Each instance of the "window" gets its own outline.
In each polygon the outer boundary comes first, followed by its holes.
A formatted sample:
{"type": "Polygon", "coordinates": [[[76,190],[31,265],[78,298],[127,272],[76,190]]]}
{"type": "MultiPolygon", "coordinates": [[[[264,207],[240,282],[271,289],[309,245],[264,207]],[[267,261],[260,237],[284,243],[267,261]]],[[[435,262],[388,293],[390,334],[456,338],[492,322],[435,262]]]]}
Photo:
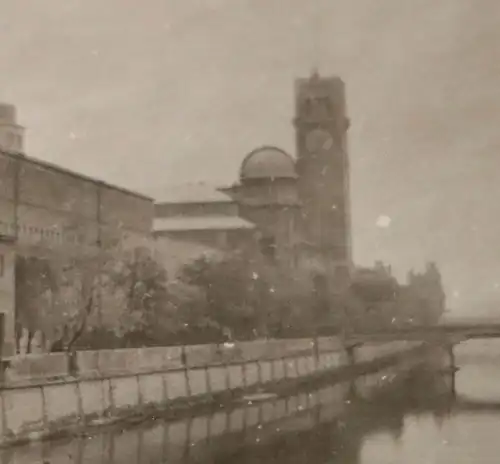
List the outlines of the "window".
{"type": "Polygon", "coordinates": [[[311,114],[313,105],[313,102],[311,98],[308,98],[303,102],[302,111],[306,116],[309,116],[311,114]]]}
{"type": "Polygon", "coordinates": [[[217,246],[221,248],[226,248],[228,244],[228,236],[226,231],[218,231],[217,233],[216,231],[215,239],[217,246]]]}
{"type": "Polygon", "coordinates": [[[8,133],[7,136],[7,148],[11,150],[14,149],[16,141],[16,139],[15,134],[11,133],[8,133]]]}
{"type": "Polygon", "coordinates": [[[276,257],[276,242],[274,237],[270,236],[265,236],[261,238],[260,243],[261,253],[267,258],[274,261],[276,257]]]}
{"type": "Polygon", "coordinates": [[[316,104],[318,108],[322,113],[323,116],[323,114],[327,116],[331,114],[333,109],[332,106],[331,100],[327,97],[321,97],[316,99],[316,104]]]}

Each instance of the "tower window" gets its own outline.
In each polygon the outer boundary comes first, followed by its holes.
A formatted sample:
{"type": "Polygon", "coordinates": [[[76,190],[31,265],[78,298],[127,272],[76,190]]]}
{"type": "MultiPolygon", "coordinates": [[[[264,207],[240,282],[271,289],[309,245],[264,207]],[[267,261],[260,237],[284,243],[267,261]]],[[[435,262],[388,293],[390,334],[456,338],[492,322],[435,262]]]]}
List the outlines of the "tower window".
{"type": "Polygon", "coordinates": [[[310,115],[312,111],[313,103],[311,98],[308,98],[304,101],[303,106],[303,112],[308,115],[310,115]]]}
{"type": "Polygon", "coordinates": [[[264,236],[266,237],[262,237],[260,241],[260,245],[261,253],[267,258],[274,261],[276,257],[276,242],[274,237],[270,236],[264,236]]]}

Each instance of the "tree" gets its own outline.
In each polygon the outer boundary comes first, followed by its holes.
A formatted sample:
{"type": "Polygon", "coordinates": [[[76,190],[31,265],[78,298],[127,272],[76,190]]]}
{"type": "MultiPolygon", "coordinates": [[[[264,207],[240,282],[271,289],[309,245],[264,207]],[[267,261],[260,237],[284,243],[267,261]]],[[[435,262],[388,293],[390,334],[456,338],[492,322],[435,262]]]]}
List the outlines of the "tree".
{"type": "Polygon", "coordinates": [[[316,333],[319,327],[325,324],[330,315],[330,310],[327,299],[326,287],[322,285],[326,282],[318,275],[312,275],[301,270],[283,269],[271,267],[265,269],[262,275],[268,286],[269,290],[266,300],[268,310],[267,321],[268,326],[273,336],[295,336],[310,335],[316,333]]]}
{"type": "Polygon", "coordinates": [[[106,278],[118,304],[121,309],[114,319],[113,327],[103,326],[91,328],[79,342],[79,348],[110,348],[152,346],[177,344],[188,339],[194,340],[206,338],[206,331],[214,329],[214,323],[204,316],[206,305],[202,294],[198,288],[177,280],[169,281],[165,269],[146,248],[136,248],[115,261],[107,270],[106,278]]]}
{"type": "Polygon", "coordinates": [[[268,321],[276,289],[269,277],[269,271],[264,264],[251,262],[243,253],[233,253],[220,258],[208,258],[203,256],[181,269],[180,280],[189,285],[197,287],[203,293],[206,304],[205,320],[211,320],[213,325],[219,326],[220,330],[237,338],[252,338],[258,336],[266,336],[268,331],[268,321]]]}
{"type": "Polygon", "coordinates": [[[28,336],[26,349],[27,353],[31,353],[32,343],[35,333],[39,330],[43,332],[43,328],[51,309],[51,295],[55,290],[55,279],[50,263],[46,258],[34,255],[26,256],[17,254],[15,264],[15,280],[16,284],[15,295],[16,310],[15,311],[15,331],[16,353],[20,354],[21,348],[20,344],[24,329],[28,331],[28,336]]]}
{"type": "Polygon", "coordinates": [[[415,273],[411,271],[408,277],[408,282],[404,289],[404,297],[402,301],[407,317],[411,323],[427,325],[436,324],[444,312],[446,303],[445,293],[443,288],[441,275],[436,263],[428,263],[423,273],[415,273]]]}
{"type": "Polygon", "coordinates": [[[151,342],[158,338],[158,334],[163,331],[165,333],[176,324],[174,312],[170,304],[168,284],[168,277],[164,267],[153,258],[149,250],[145,248],[136,248],[115,265],[108,275],[112,290],[116,293],[120,294],[123,308],[115,328],[117,335],[125,339],[125,343],[138,344],[151,342]]]}
{"type": "Polygon", "coordinates": [[[41,331],[46,339],[52,340],[52,350],[60,351],[64,350],[71,351],[74,345],[88,327],[90,317],[95,311],[100,294],[103,289],[108,265],[115,257],[116,249],[110,246],[105,248],[96,244],[87,244],[78,237],[70,242],[66,240],[62,244],[46,243],[22,244],[18,246],[16,266],[16,327],[18,334],[24,326],[29,332],[28,348],[35,331],[41,331]]]}
{"type": "Polygon", "coordinates": [[[18,293],[23,296],[18,300],[18,325],[29,329],[30,341],[35,331],[40,330],[52,341],[51,351],[71,351],[77,348],[116,348],[124,346],[137,346],[166,344],[188,336],[212,337],[221,328],[207,314],[206,298],[200,287],[180,281],[169,282],[165,269],[153,256],[149,249],[141,247],[126,251],[120,248],[120,243],[116,241],[105,246],[89,246],[79,243],[51,246],[25,246],[20,252],[17,269],[18,275],[18,293]],[[114,317],[106,322],[99,310],[113,311],[114,317]],[[104,297],[108,298],[102,309],[104,297]]]}
{"type": "Polygon", "coordinates": [[[52,264],[56,278],[56,290],[53,296],[54,326],[58,328],[59,335],[54,343],[53,350],[59,346],[65,351],[71,352],[75,344],[88,328],[91,317],[97,310],[102,310],[98,306],[98,302],[105,286],[106,269],[112,258],[109,252],[98,247],[88,247],[77,248],[72,252],[58,250],[52,257],[52,264]]]}
{"type": "Polygon", "coordinates": [[[349,316],[354,328],[364,330],[369,330],[378,329],[391,326],[398,322],[398,316],[396,312],[396,302],[398,298],[400,287],[396,279],[391,275],[383,270],[371,269],[363,269],[358,271],[349,289],[350,298],[358,302],[355,306],[358,309],[349,316]]]}
{"type": "Polygon", "coordinates": [[[311,277],[303,273],[285,270],[264,261],[253,261],[243,253],[234,253],[218,259],[201,258],[185,266],[182,270],[180,279],[184,282],[201,290],[206,300],[206,309],[205,318],[236,338],[243,339],[300,333],[310,333],[319,323],[320,312],[315,309],[317,305],[317,296],[313,287],[311,277]]]}
{"type": "Polygon", "coordinates": [[[168,283],[169,299],[169,313],[172,314],[176,321],[175,330],[170,331],[169,336],[173,343],[192,344],[221,342],[223,334],[223,329],[216,320],[215,318],[211,317],[205,294],[201,288],[176,279],[168,283]]]}

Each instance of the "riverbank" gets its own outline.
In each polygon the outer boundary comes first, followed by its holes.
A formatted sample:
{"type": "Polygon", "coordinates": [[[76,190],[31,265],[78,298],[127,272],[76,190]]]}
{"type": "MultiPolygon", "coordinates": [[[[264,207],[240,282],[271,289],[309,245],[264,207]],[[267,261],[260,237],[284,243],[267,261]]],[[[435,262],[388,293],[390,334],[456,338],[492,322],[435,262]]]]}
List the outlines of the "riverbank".
{"type": "Polygon", "coordinates": [[[420,344],[398,343],[370,345],[347,349],[335,338],[293,340],[265,340],[229,345],[208,345],[127,350],[108,352],[82,352],[70,360],[66,354],[51,354],[19,360],[11,366],[11,371],[0,392],[2,421],[0,446],[14,446],[31,441],[52,439],[92,432],[98,428],[131,425],[153,417],[172,419],[231,406],[250,393],[263,390],[282,396],[307,385],[319,385],[323,382],[332,383],[357,378],[356,388],[371,390],[377,382],[386,382],[382,375],[372,375],[391,368],[404,371],[408,366],[421,361],[429,347],[420,344]]]}
{"type": "MultiPolygon", "coordinates": [[[[217,408],[213,405],[211,410],[200,411],[196,414],[189,413],[173,418],[158,416],[152,417],[140,424],[126,426],[122,423],[87,434],[47,443],[36,443],[0,451],[0,463],[35,464],[65,462],[76,464],[95,462],[134,464],[149,462],[187,463],[192,462],[245,462],[254,447],[259,447],[258,454],[262,453],[262,447],[270,447],[274,450],[283,449],[282,439],[289,445],[295,443],[298,450],[307,446],[312,437],[305,441],[299,438],[305,433],[316,435],[321,428],[329,429],[327,443],[332,443],[331,427],[342,423],[342,430],[368,426],[365,415],[365,405],[375,408],[389,398],[398,397],[397,391],[407,383],[407,372],[413,371],[407,363],[405,370],[400,366],[382,369],[365,377],[364,385],[373,385],[363,393],[371,392],[368,396],[352,395],[356,387],[352,381],[318,384],[306,384],[292,392],[282,389],[274,390],[276,396],[258,402],[246,401],[241,397],[235,397],[231,403],[217,408]]],[[[375,412],[376,422],[370,421],[373,427],[382,427],[390,425],[375,412]]],[[[275,450],[268,453],[275,457],[275,450]]]]}

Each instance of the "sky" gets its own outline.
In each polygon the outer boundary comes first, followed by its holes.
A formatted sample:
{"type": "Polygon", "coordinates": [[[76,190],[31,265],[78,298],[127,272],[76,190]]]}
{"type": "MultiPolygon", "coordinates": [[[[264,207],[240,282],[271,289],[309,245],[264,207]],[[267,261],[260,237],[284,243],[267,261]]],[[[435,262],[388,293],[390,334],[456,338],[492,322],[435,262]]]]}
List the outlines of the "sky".
{"type": "Polygon", "coordinates": [[[498,313],[491,301],[500,301],[500,206],[500,55],[500,4],[499,0],[154,0],[0,0],[0,101],[17,104],[19,122],[27,128],[26,153],[113,183],[153,195],[174,184],[204,181],[214,185],[234,182],[241,159],[257,145],[274,144],[294,154],[293,116],[293,79],[307,76],[315,65],[323,75],[337,74],[346,82],[349,113],[351,119],[350,140],[354,257],[359,264],[369,264],[378,258],[392,264],[396,275],[403,276],[410,267],[421,268],[428,259],[438,262],[443,274],[451,306],[473,313],[488,305],[498,313]]]}

